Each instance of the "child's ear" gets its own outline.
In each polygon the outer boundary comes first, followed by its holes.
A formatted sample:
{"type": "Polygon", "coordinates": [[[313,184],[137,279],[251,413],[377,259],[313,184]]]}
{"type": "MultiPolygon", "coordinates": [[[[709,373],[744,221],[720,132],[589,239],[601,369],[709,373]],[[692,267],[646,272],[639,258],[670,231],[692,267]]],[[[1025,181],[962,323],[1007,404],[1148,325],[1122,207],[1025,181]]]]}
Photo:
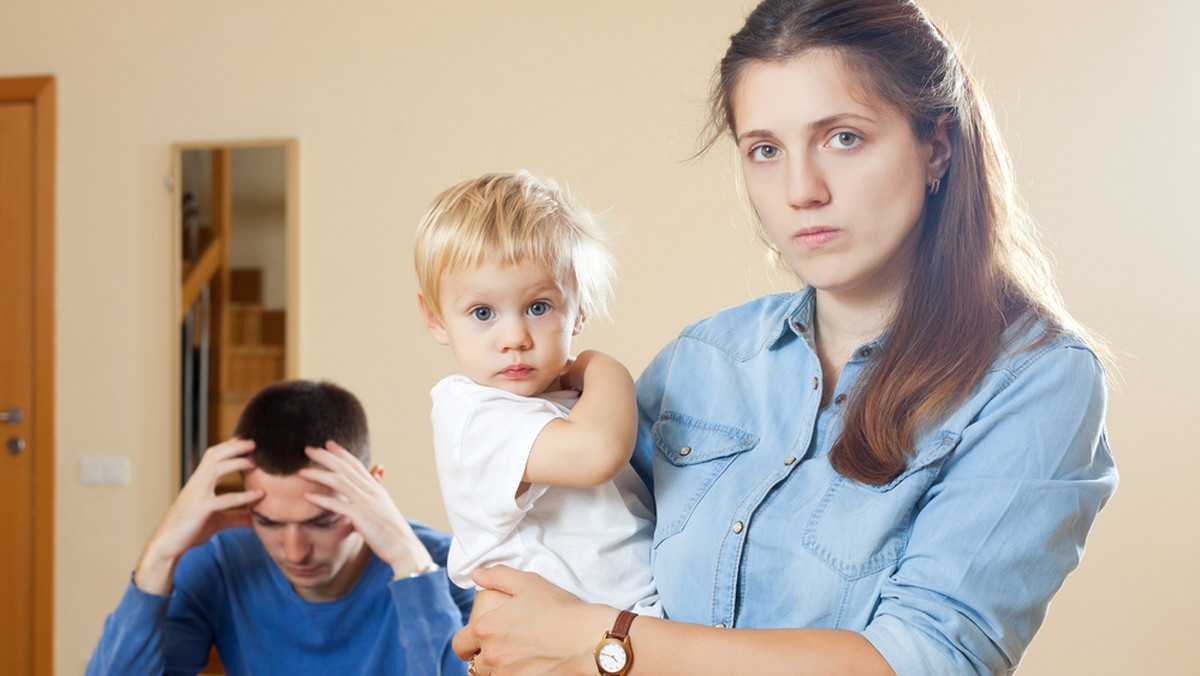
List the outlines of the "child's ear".
{"type": "Polygon", "coordinates": [[[428,330],[438,343],[445,345],[449,344],[448,336],[441,320],[429,308],[422,294],[418,292],[418,302],[420,310],[428,330]]]}
{"type": "Polygon", "coordinates": [[[580,311],[577,315],[572,335],[576,335],[580,334],[586,322],[586,316],[580,311]]]}

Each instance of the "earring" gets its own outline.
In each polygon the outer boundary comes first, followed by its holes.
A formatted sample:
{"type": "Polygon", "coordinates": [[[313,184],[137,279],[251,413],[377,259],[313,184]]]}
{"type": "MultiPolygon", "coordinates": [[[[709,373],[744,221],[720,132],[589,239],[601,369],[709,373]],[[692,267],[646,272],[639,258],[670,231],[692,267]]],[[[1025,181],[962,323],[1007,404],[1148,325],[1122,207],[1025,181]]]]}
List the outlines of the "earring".
{"type": "Polygon", "coordinates": [[[937,195],[940,189],[941,179],[936,177],[928,187],[928,195],[933,196],[937,195]]]}

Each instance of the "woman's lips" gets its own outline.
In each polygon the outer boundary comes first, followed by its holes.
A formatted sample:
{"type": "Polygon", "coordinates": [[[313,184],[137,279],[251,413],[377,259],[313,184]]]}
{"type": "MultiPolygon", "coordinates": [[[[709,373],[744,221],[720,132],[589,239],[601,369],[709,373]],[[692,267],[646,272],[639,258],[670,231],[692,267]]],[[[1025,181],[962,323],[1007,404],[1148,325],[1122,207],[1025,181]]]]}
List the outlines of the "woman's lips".
{"type": "Polygon", "coordinates": [[[801,229],[794,235],[793,239],[803,246],[809,248],[814,248],[822,246],[836,239],[841,233],[840,229],[822,226],[801,229]]]}

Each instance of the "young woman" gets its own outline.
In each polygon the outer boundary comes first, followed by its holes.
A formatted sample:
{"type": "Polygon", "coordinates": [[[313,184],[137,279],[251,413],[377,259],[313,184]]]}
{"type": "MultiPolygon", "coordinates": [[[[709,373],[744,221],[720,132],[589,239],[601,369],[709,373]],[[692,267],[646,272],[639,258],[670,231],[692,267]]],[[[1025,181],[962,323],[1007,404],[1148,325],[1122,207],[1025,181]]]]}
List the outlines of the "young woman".
{"type": "Polygon", "coordinates": [[[636,459],[654,488],[657,510],[652,566],[667,619],[630,616],[610,607],[584,604],[533,575],[499,567],[476,573],[482,609],[455,639],[455,649],[478,674],[852,674],[988,674],[1014,671],[1065,576],[1078,564],[1092,520],[1116,487],[1116,474],[1104,435],[1105,379],[1095,344],[1061,307],[1047,263],[1012,192],[1007,159],[982,97],[946,40],[913,3],[905,0],[766,0],[752,12],[722,61],[713,100],[716,126],[736,141],[746,186],[766,240],[805,285],[798,292],[761,298],[690,326],[653,361],[637,382],[641,421],[636,459]]]}

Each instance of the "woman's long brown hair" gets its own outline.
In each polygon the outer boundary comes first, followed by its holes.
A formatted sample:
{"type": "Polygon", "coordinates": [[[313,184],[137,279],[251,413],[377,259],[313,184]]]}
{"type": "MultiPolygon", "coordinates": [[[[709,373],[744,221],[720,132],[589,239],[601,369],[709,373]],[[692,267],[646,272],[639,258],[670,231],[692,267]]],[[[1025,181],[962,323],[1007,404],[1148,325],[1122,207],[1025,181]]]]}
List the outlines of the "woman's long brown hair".
{"type": "Polygon", "coordinates": [[[1036,231],[1014,193],[1009,160],[987,104],[949,42],[913,2],[906,0],[765,0],[751,12],[744,27],[733,36],[713,86],[712,133],[704,146],[707,151],[726,130],[737,136],[731,101],[746,66],[754,62],[787,60],[813,49],[831,49],[871,92],[906,115],[917,138],[928,141],[941,123],[949,129],[953,154],[939,193],[927,199],[924,224],[914,263],[884,346],[849,401],[843,432],[831,451],[832,467],[849,478],[875,485],[889,482],[903,472],[913,452],[914,438],[964,399],[995,358],[1005,331],[1015,323],[1044,322],[1043,342],[1065,330],[1088,336],[1065,312],[1054,281],[1052,266],[1036,241],[1036,231]]]}

